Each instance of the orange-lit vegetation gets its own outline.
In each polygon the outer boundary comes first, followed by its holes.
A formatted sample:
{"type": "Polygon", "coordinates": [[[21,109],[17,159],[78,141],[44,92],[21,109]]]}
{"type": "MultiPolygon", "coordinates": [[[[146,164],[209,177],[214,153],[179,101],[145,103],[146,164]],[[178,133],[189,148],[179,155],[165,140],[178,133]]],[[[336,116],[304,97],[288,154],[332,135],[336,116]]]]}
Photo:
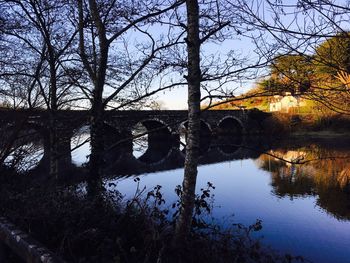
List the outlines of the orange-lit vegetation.
{"type": "Polygon", "coordinates": [[[325,150],[313,144],[307,147],[292,149],[288,151],[276,149],[269,152],[272,156],[263,154],[256,161],[261,168],[270,172],[272,181],[271,183],[277,196],[290,198],[303,197],[310,195],[318,195],[317,204],[339,219],[346,220],[350,220],[350,213],[348,207],[348,203],[350,199],[350,168],[349,161],[350,157],[347,151],[337,150],[325,150]],[[292,164],[281,160],[283,159],[292,162],[300,162],[300,164],[292,164]],[[277,158],[271,157],[276,156],[277,158]]]}
{"type": "Polygon", "coordinates": [[[290,107],[282,111],[302,115],[315,115],[307,118],[317,120],[319,116],[328,117],[337,113],[344,114],[350,113],[349,101],[350,99],[349,87],[350,77],[350,71],[349,56],[347,51],[350,47],[349,34],[345,32],[328,39],[320,44],[315,49],[314,54],[286,54],[278,55],[270,65],[269,76],[261,80],[257,81],[255,88],[244,94],[235,98],[227,99],[227,103],[224,101],[214,103],[212,109],[235,109],[242,108],[249,109],[256,108],[263,111],[271,111],[270,104],[276,100],[276,96],[282,98],[286,95],[293,96],[304,102],[299,105],[290,107]]]}

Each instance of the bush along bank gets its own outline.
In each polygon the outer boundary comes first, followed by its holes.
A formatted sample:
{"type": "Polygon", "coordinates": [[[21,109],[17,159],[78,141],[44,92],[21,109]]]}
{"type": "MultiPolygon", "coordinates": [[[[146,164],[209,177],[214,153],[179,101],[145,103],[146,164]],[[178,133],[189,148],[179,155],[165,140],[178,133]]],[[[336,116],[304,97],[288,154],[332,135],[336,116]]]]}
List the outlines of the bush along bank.
{"type": "Polygon", "coordinates": [[[273,113],[268,117],[264,119],[261,123],[262,129],[267,135],[277,135],[282,136],[294,134],[298,134],[302,133],[317,136],[317,134],[321,135],[334,135],[339,134],[350,133],[350,117],[346,115],[338,114],[325,115],[305,114],[273,113]]]}
{"type": "MultiPolygon", "coordinates": [[[[117,190],[114,184],[107,185],[105,190],[93,198],[86,195],[83,186],[58,186],[44,187],[40,185],[33,185],[25,189],[19,184],[15,185],[11,180],[6,180],[2,183],[0,196],[1,206],[1,214],[7,217],[20,228],[28,233],[62,258],[67,262],[171,262],[285,262],[304,261],[303,258],[279,254],[264,246],[261,240],[257,240],[252,237],[252,233],[261,230],[262,223],[258,220],[250,226],[244,226],[240,224],[232,224],[230,228],[222,228],[219,224],[209,223],[214,200],[212,194],[214,187],[210,182],[195,198],[195,207],[193,214],[192,230],[190,236],[180,244],[174,244],[173,240],[175,224],[181,204],[179,200],[167,206],[161,191],[161,186],[156,186],[150,190],[136,188],[135,195],[127,201],[117,190]]],[[[174,192],[181,198],[182,190],[179,185],[174,192]]]]}

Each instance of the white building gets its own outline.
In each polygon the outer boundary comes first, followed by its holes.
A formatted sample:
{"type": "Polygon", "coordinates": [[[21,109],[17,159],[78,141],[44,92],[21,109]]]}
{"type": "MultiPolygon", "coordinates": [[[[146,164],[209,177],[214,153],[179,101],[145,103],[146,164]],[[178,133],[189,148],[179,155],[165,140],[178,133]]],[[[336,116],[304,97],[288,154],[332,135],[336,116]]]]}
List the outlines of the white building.
{"type": "Polygon", "coordinates": [[[289,92],[284,95],[286,96],[275,95],[270,101],[269,108],[270,112],[278,112],[276,111],[284,112],[288,112],[293,108],[297,108],[305,105],[305,102],[301,98],[296,96],[292,96],[289,92]]]}

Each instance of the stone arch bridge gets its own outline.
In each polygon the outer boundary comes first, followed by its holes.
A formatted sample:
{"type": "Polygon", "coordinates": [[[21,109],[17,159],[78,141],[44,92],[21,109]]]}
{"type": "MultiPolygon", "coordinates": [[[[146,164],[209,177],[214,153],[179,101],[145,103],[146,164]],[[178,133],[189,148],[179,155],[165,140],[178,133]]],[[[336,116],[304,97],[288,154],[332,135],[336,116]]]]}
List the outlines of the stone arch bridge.
{"type": "MultiPolygon", "coordinates": [[[[178,134],[183,126],[186,126],[187,114],[186,110],[127,110],[123,111],[106,111],[104,115],[104,121],[106,125],[106,129],[110,128],[120,131],[127,131],[132,129],[136,124],[141,123],[150,131],[159,129],[163,127],[168,129],[173,134],[178,134]]],[[[260,132],[259,120],[263,119],[268,114],[255,110],[210,110],[201,112],[202,131],[207,130],[214,134],[227,131],[243,134],[255,134],[260,132]]],[[[28,124],[44,128],[48,127],[49,115],[48,111],[12,110],[0,110],[0,124],[24,121],[28,124]]],[[[89,123],[89,111],[62,110],[57,112],[57,118],[56,122],[58,127],[72,132],[77,129],[89,123]]]]}
{"type": "MultiPolygon", "coordinates": [[[[164,149],[175,148],[180,148],[180,133],[186,133],[187,119],[187,110],[179,110],[139,111],[127,110],[125,111],[106,111],[104,114],[104,135],[108,137],[108,146],[112,145],[116,142],[124,140],[123,147],[115,147],[122,148],[124,152],[132,152],[133,138],[132,129],[138,124],[142,124],[147,130],[148,152],[160,152],[164,149]]],[[[222,134],[235,135],[231,137],[243,137],[261,132],[260,123],[268,114],[255,110],[211,110],[201,112],[201,136],[203,143],[208,143],[209,139],[215,138],[222,134]]],[[[13,110],[0,110],[0,127],[11,125],[20,125],[29,129],[38,131],[44,140],[44,149],[45,155],[49,148],[48,143],[49,112],[45,111],[13,110]]],[[[71,142],[72,138],[76,132],[83,127],[89,124],[89,111],[83,111],[63,110],[57,112],[56,127],[62,144],[60,148],[67,162],[71,162],[71,142]]],[[[150,162],[147,152],[140,158],[150,162]]],[[[110,150],[112,158],[114,154],[110,150]]]]}

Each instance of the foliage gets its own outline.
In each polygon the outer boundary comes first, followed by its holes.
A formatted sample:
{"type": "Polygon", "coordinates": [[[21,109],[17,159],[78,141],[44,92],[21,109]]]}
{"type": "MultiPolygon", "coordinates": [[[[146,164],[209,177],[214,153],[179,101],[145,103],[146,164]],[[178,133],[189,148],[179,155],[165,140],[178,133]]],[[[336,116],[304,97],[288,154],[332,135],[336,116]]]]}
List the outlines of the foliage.
{"type": "Polygon", "coordinates": [[[289,55],[284,55],[276,57],[270,67],[270,78],[261,82],[260,85],[265,89],[269,91],[273,94],[280,94],[284,92],[289,92],[293,94],[298,93],[303,93],[309,90],[311,85],[311,81],[314,71],[311,57],[294,54],[289,55]]]}
{"type": "MultiPolygon", "coordinates": [[[[32,185],[27,189],[28,183],[15,176],[11,177],[2,177],[2,189],[0,193],[1,213],[7,215],[13,222],[64,258],[68,262],[199,262],[290,262],[294,257],[279,255],[263,246],[260,241],[251,237],[252,232],[259,231],[262,226],[259,220],[252,225],[247,227],[241,224],[234,223],[230,229],[222,229],[216,224],[210,224],[204,219],[204,215],[209,215],[211,211],[210,204],[213,197],[211,193],[214,187],[210,182],[196,198],[195,218],[189,242],[184,250],[179,251],[173,248],[171,243],[178,206],[171,210],[167,207],[159,185],[148,191],[144,188],[140,189],[138,184],[133,198],[125,200],[116,189],[113,183],[109,185],[109,190],[102,193],[98,199],[91,199],[84,194],[84,187],[80,186],[43,187],[39,185],[32,185]],[[23,183],[12,184],[14,179],[23,183]]],[[[177,191],[180,196],[182,189],[177,186],[177,191]]]]}
{"type": "MultiPolygon", "coordinates": [[[[215,188],[212,183],[208,182],[207,184],[207,188],[200,188],[201,194],[196,194],[194,204],[194,209],[192,219],[192,225],[193,229],[203,229],[208,228],[208,225],[205,219],[207,219],[202,215],[207,215],[211,213],[212,209],[212,205],[214,196],[210,194],[211,190],[214,190],[215,188]],[[210,200],[208,199],[213,198],[210,200]]],[[[176,209],[172,216],[175,224],[178,217],[180,210],[182,204],[181,203],[183,192],[183,188],[179,185],[175,188],[175,192],[178,197],[178,200],[172,204],[172,209],[176,209]]]]}
{"type": "Polygon", "coordinates": [[[262,128],[266,133],[266,136],[274,136],[287,137],[293,133],[298,134],[307,134],[309,133],[315,135],[325,133],[326,131],[332,134],[337,134],[346,133],[350,131],[350,118],[346,115],[332,113],[314,111],[313,115],[309,113],[303,114],[284,113],[276,112],[272,113],[270,116],[264,119],[261,124],[262,128]]]}
{"type": "Polygon", "coordinates": [[[268,106],[269,97],[267,92],[259,86],[256,86],[245,93],[239,96],[212,103],[212,105],[204,105],[202,108],[207,108],[210,106],[210,109],[217,110],[226,110],[231,109],[235,110],[240,109],[252,109],[256,108],[262,111],[268,111],[269,105],[268,106]]]}
{"type": "Polygon", "coordinates": [[[327,74],[328,76],[335,77],[339,71],[350,72],[350,32],[341,32],[335,36],[328,39],[319,45],[316,49],[315,53],[315,57],[316,73],[321,75],[322,74],[327,74]]]}
{"type": "Polygon", "coordinates": [[[328,109],[340,113],[347,113],[349,109],[348,105],[349,95],[347,78],[350,71],[350,58],[349,54],[350,46],[350,39],[348,31],[336,35],[319,44],[315,49],[315,53],[311,55],[292,54],[280,55],[275,58],[270,67],[269,77],[259,82],[260,86],[271,94],[276,94],[283,95],[287,92],[301,96],[314,102],[318,108],[328,109]]]}

